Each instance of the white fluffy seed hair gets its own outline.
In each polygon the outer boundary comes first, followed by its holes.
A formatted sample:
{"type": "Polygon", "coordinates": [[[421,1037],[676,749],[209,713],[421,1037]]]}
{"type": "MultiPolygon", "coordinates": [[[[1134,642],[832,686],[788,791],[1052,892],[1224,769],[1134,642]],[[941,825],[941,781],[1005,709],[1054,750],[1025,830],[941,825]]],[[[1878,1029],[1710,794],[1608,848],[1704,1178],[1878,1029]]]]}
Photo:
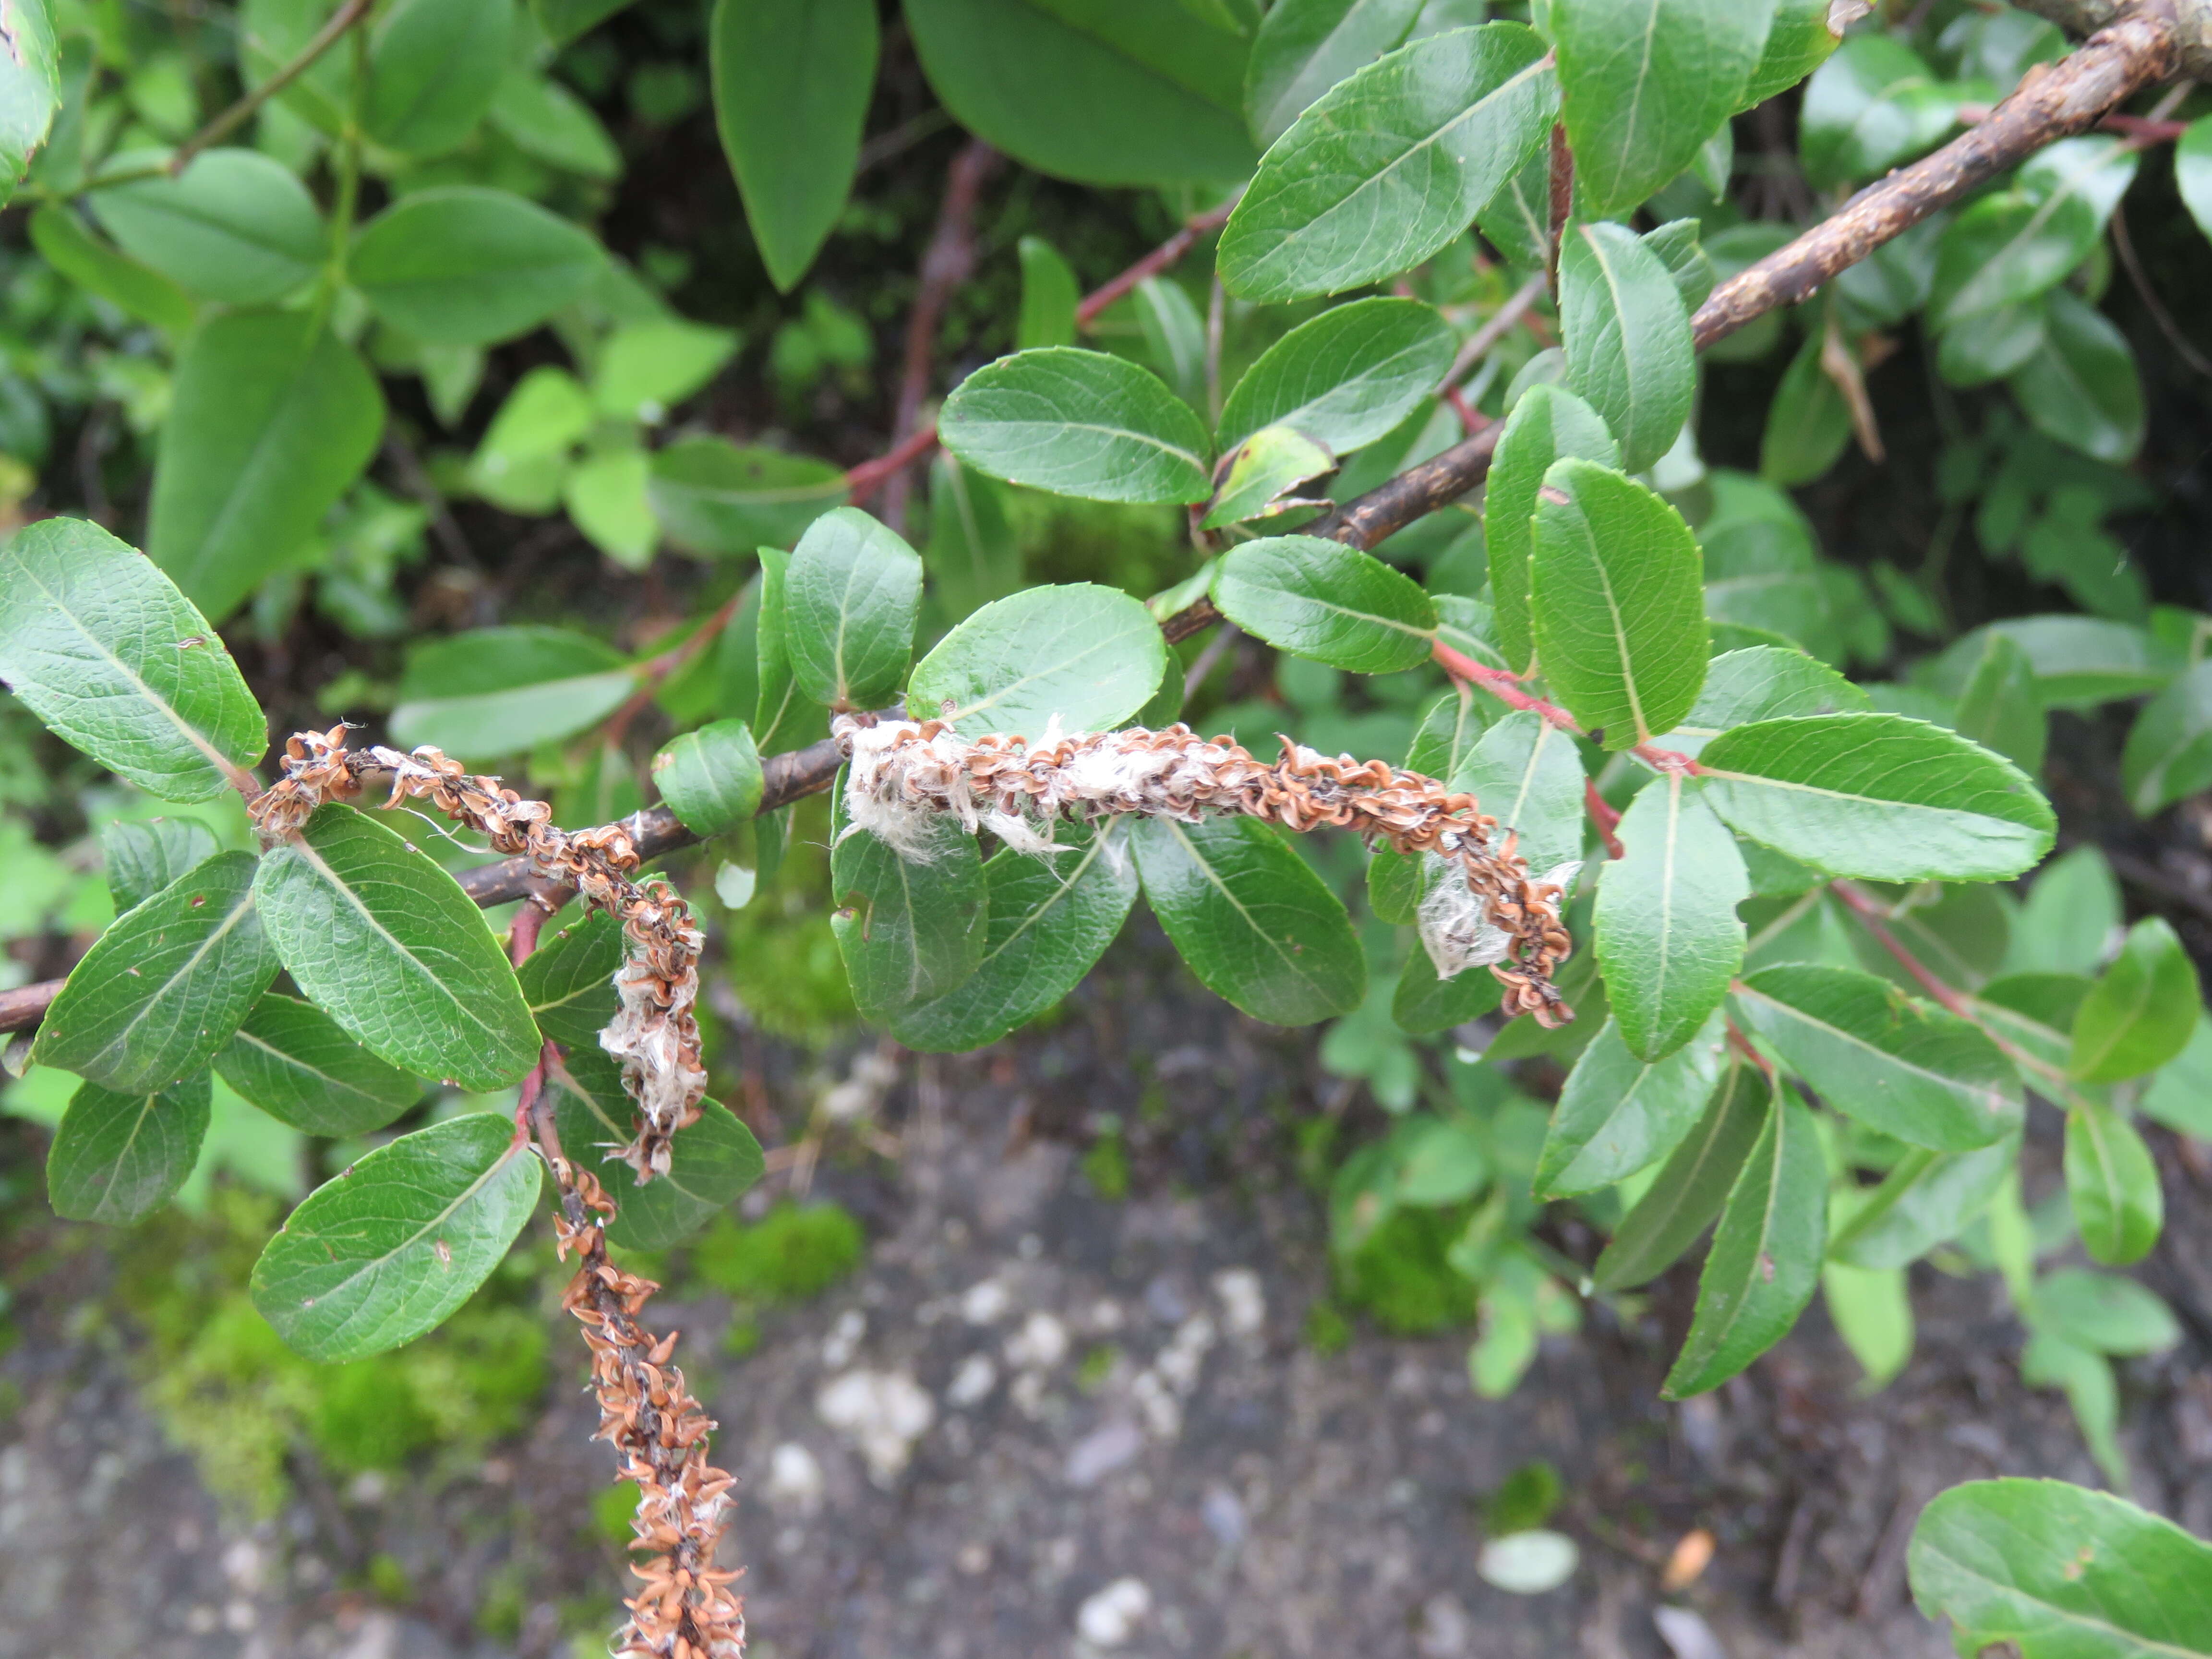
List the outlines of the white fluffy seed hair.
{"type": "MultiPolygon", "coordinates": [[[[1487,902],[1471,890],[1451,862],[1434,853],[1423,855],[1424,894],[1417,911],[1417,932],[1440,980],[1448,981],[1469,969],[1488,966],[1507,959],[1514,937],[1491,921],[1487,902]]],[[[1580,860],[1560,865],[1540,878],[1544,884],[1555,884],[1565,894],[1580,869],[1580,860]]]]}

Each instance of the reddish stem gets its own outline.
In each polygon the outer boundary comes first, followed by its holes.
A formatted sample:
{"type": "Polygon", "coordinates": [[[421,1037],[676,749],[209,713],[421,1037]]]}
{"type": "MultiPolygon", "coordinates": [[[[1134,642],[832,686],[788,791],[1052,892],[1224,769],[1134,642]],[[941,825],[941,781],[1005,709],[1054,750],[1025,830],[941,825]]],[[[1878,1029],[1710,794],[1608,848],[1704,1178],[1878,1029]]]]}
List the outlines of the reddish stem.
{"type": "Polygon", "coordinates": [[[1088,331],[1100,313],[1147,278],[1171,268],[1186,255],[1200,236],[1224,224],[1236,206],[1235,198],[1210,212],[1192,217],[1164,242],[1085,297],[1077,307],[1076,319],[1079,330],[1088,331]]]}
{"type": "Polygon", "coordinates": [[[1468,404],[1460,388],[1455,386],[1446,386],[1440,395],[1459,417],[1465,434],[1470,437],[1480,432],[1491,424],[1490,419],[1468,404]]]}
{"type": "Polygon", "coordinates": [[[1872,937],[1888,952],[1936,1001],[1950,1012],[1979,1024],[1966,998],[1932,973],[1890,929],[1883,907],[1872,896],[1850,880],[1838,879],[1830,883],[1830,889],[1859,919],[1872,937]]]}
{"type": "Polygon", "coordinates": [[[884,455],[858,465],[846,471],[844,484],[855,502],[862,502],[900,471],[936,449],[939,439],[934,420],[925,422],[884,455]]]}
{"type": "Polygon", "coordinates": [[[1586,811],[1599,833],[1609,859],[1619,860],[1625,856],[1625,850],[1616,834],[1621,814],[1606,801],[1599,791],[1595,778],[1585,778],[1586,811]]]}
{"type": "MultiPolygon", "coordinates": [[[[1476,685],[1516,710],[1534,712],[1555,728],[1576,736],[1589,736],[1566,711],[1521,689],[1516,675],[1483,665],[1438,641],[1432,647],[1432,657],[1448,674],[1476,685]]],[[[1629,752],[1661,774],[1697,775],[1703,770],[1695,760],[1686,755],[1645,743],[1635,745],[1629,752]]]]}
{"type": "MultiPolygon", "coordinates": [[[[2187,131],[2191,123],[2116,112],[2105,116],[2095,124],[2099,129],[2133,138],[2147,144],[2178,142],[2187,131]]],[[[1955,115],[1961,125],[1974,125],[1988,118],[1992,112],[1992,106],[1967,104],[1957,106],[1955,115]]]]}
{"type": "Polygon", "coordinates": [[[1776,1083],[1776,1072],[1771,1061],[1755,1047],[1731,1018],[1726,1021],[1727,1036],[1730,1045],[1760,1070],[1771,1087],[1776,1083]]]}

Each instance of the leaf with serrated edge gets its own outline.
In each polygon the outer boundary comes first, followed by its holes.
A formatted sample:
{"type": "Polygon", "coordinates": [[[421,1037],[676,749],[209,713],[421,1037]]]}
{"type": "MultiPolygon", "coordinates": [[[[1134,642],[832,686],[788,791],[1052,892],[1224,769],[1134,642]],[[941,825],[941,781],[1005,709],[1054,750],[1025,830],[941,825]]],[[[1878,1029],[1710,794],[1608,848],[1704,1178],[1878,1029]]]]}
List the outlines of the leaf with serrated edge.
{"type": "MultiPolygon", "coordinates": [[[[658,1250],[681,1241],[732,1204],[759,1179],[765,1163],[754,1133],[718,1102],[704,1100],[700,1120],[675,1138],[672,1168],[641,1188],[625,1179],[619,1184],[619,1207],[606,1230],[609,1242],[622,1248],[658,1250]]],[[[616,1062],[594,1047],[572,1049],[548,1077],[562,1152],[585,1168],[607,1170],[616,1151],[628,1144],[635,1135],[635,1113],[616,1062]]]]}
{"type": "Polygon", "coordinates": [[[120,917],[81,960],[50,1008],[32,1052],[35,1062],[70,1070],[113,1091],[131,1093],[162,1089],[203,1069],[265,990],[279,965],[254,906],[255,859],[245,852],[218,854],[120,917]]]}
{"type": "Polygon", "coordinates": [[[1047,859],[1004,848],[983,866],[988,887],[988,931],[975,972],[945,994],[902,1010],[891,1021],[892,1034],[902,1044],[926,1052],[962,1052],[990,1043],[1054,1006],[1074,988],[1119,932],[1136,896],[1139,881],[1117,819],[1098,826],[1060,826],[1055,837],[1066,851],[1047,859]]]}
{"type": "Polygon", "coordinates": [[[1238,627],[1279,648],[1354,672],[1382,673],[1412,668],[1431,655],[1437,623],[1435,605],[1415,582],[1370,555],[1328,539],[1302,535],[1248,541],[1231,550],[1218,563],[1211,588],[1213,603],[1238,627]]]}
{"type": "Polygon", "coordinates": [[[1727,1049],[1724,1018],[1717,1012],[1692,1037],[1656,1062],[1639,1060],[1623,1042],[1617,1022],[1611,1019],[1578,1059],[1562,1091],[1536,1170],[1534,1191],[1543,1200],[1589,1192],[1626,1178],[1668,1155],[1692,1128],[1706,1106],[1722,1068],[1727,1049]]]}
{"type": "Polygon", "coordinates": [[[1268,348],[1238,381],[1224,404],[1218,423],[1218,447],[1224,452],[1264,428],[1286,425],[1340,456],[1384,436],[1434,392],[1452,362],[1456,343],[1451,328],[1432,307],[1407,299],[1373,297],[1331,307],[1286,333],[1268,348]]]}
{"type": "Polygon", "coordinates": [[[379,1147],[307,1198],[262,1252],[251,1277],[253,1304],[297,1353],[326,1364],[356,1359],[402,1345],[434,1328],[461,1306],[496,1267],[536,1206],[542,1166],[502,1114],[471,1114],[447,1120],[379,1147]]]}
{"type": "Polygon", "coordinates": [[[957,386],[944,404],[938,427],[945,446],[970,467],[990,476],[1059,494],[1095,500],[1188,503],[1201,502],[1211,492],[1206,435],[1201,421],[1155,374],[1124,359],[1074,348],[1053,347],[1023,351],[984,366],[957,386]]]}
{"type": "Polygon", "coordinates": [[[1992,1040],[1968,1021],[1903,994],[1885,981],[1854,969],[1787,963],[1753,974],[1736,985],[1734,998],[1746,1022],[1784,1057],[1830,1105],[1900,1140],[1940,1151],[1961,1152],[1993,1143],[2016,1130],[2022,1113],[2020,1077],[1992,1040]]]}
{"type": "Polygon", "coordinates": [[[1718,1214],[1769,1113],[1769,1085],[1757,1066],[1737,1061],[1723,1075],[1700,1120],[1674,1152],[1649,1189],[1623,1220],[1592,1269],[1593,1284],[1603,1290],[1627,1289],[1654,1279],[1687,1250],[1711,1220],[1718,1214]]]}
{"type": "Polygon", "coordinates": [[[1132,826],[1132,845],[1146,896],[1169,936],[1203,984],[1255,1018],[1281,1025],[1297,1025],[1347,1012],[1361,1002],[1368,983],[1364,954],[1342,903],[1316,873],[1274,831],[1250,818],[1232,817],[1187,825],[1167,818],[1145,818],[1132,826]]]}
{"type": "Polygon", "coordinates": [[[1563,386],[1540,384],[1529,387],[1513,407],[1497,444],[1484,495],[1484,533],[1498,643],[1508,667],[1516,673],[1528,672],[1534,659],[1534,646],[1529,606],[1530,574],[1538,492],[1552,464],[1565,456],[1576,456],[1609,466],[1619,464],[1619,448],[1597,412],[1563,386]]]}
{"type": "Polygon", "coordinates": [[[1223,234],[1218,258],[1223,281],[1231,294],[1257,301],[1283,301],[1340,292],[1405,270],[1436,252],[1462,232],[1549,131],[1557,98],[1556,84],[1540,37],[1522,25],[1503,22],[1441,33],[1411,44],[1348,76],[1312,103],[1272,147],[1223,234]]]}
{"type": "Polygon", "coordinates": [[[945,719],[968,737],[1004,732],[1038,742],[1055,720],[1060,731],[1071,733],[1113,730],[1141,710],[1160,684],[1169,657],[1157,623],[1141,602],[1120,591],[1088,582],[1034,587],[985,605],[950,632],[915,668],[907,692],[908,710],[916,719],[945,719]]]}
{"type": "Polygon", "coordinates": [[[1659,495],[1616,471],[1570,457],[1555,462],[1545,474],[1534,518],[1530,599],[1536,654],[1559,701],[1611,750],[1629,748],[1680,723],[1698,698],[1711,654],[1699,549],[1680,514],[1659,495]]]}
{"type": "Polygon", "coordinates": [[[1691,410],[1697,377],[1688,313],[1673,275],[1660,258],[1625,226],[1600,222],[1572,225],[1564,239],[1559,260],[1560,319],[1568,386],[1595,409],[1621,447],[1623,465],[1632,472],[1650,467],[1673,447],[1691,410]]]}
{"type": "Polygon", "coordinates": [[[121,1224],[139,1219],[173,1195],[192,1171],[210,1119],[210,1086],[204,1072],[157,1092],[122,1094],[86,1082],[76,1091],[55,1134],[46,1166],[48,1197],[56,1212],[68,1218],[121,1224]]]}
{"type": "Polygon", "coordinates": [[[1698,796],[1694,782],[1673,773],[1650,782],[1632,802],[1616,830],[1625,855],[1602,864],[1594,918],[1595,943],[1607,984],[1610,1006],[1629,1052],[1656,1061],[1687,1041],[1723,999],[1742,960],[1746,933],[1735,908],[1752,895],[1749,876],[1735,838],[1698,796]]]}
{"type": "Polygon", "coordinates": [[[1949,732],[1904,716],[1874,712],[1770,719],[1736,727],[1708,744],[1698,761],[1706,799],[1733,829],[1831,875],[1893,881],[2005,879],[2033,866],[2051,847],[2056,822],[2048,803],[2014,764],[1949,732]]]}
{"type": "Polygon", "coordinates": [[[1789,1331],[1818,1286],[1826,1241],[1826,1194],[1828,1174],[1817,1126],[1812,1114],[1785,1085],[1730,1193],[1700,1277],[1696,1310],[1690,1332],[1662,1390],[1663,1398],[1678,1399],[1711,1389],[1737,1374],[1789,1331]]]}
{"type": "Polygon", "coordinates": [[[376,1057],[353,1040],[326,1013],[309,1003],[274,993],[262,998],[213,1062],[217,1072],[236,1093],[279,1121],[308,1133],[339,1138],[368,1133],[395,1121],[421,1098],[423,1085],[416,1077],[376,1057]]]}
{"type": "Polygon", "coordinates": [[[0,678],[54,732],[119,775],[166,799],[195,801],[214,798],[230,789],[266,749],[265,721],[228,652],[202,616],[158,568],[102,529],[81,520],[53,518],[27,526],[0,548],[0,678]]]}
{"type": "Polygon", "coordinates": [[[541,1042],[512,970],[477,908],[450,874],[388,827],[341,803],[319,806],[299,833],[264,854],[254,889],[264,925],[288,971],[307,995],[380,1058],[422,1076],[453,1080],[471,1090],[495,1090],[518,1080],[535,1063],[541,1042]]]}

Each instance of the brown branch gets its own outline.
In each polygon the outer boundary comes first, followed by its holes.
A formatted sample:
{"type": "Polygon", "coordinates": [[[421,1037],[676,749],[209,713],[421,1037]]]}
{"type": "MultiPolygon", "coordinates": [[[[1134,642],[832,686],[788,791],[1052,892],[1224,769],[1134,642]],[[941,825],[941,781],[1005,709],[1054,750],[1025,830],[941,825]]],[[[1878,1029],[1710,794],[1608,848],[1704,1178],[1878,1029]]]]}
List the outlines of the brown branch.
{"type": "Polygon", "coordinates": [[[1545,271],[1547,288],[1555,302],[1558,299],[1559,260],[1565,230],[1573,210],[1574,160],[1563,123],[1554,122],[1549,136],[1548,186],[1548,231],[1545,271]]]}
{"type": "MultiPolygon", "coordinates": [[[[1492,669],[1438,641],[1432,647],[1432,658],[1449,676],[1480,687],[1517,711],[1533,712],[1558,730],[1577,737],[1591,737],[1565,709],[1522,690],[1517,677],[1504,670],[1492,669]]],[[[1626,751],[1662,775],[1696,775],[1703,770],[1696,761],[1687,755],[1642,742],[1626,751]]]]}
{"type": "Polygon", "coordinates": [[[1858,193],[1840,211],[1714,289],[1692,320],[1694,342],[1700,349],[1771,310],[1800,301],[1882,245],[2056,140],[2083,131],[2131,93],[2171,72],[2175,59],[2176,32],[2171,10],[2148,9],[2118,18],[2063,60],[2031,69],[2018,88],[1966,134],[1858,193]]]}
{"type": "Polygon", "coordinates": [[[170,177],[179,176],[198,154],[218,143],[254,115],[266,103],[305,73],[334,44],[369,14],[374,0],[347,0],[294,58],[219,114],[179,147],[165,166],[170,177]]]}
{"type": "MultiPolygon", "coordinates": [[[[806,748],[770,757],[763,762],[765,785],[759,812],[764,815],[830,787],[843,760],[835,743],[826,738],[806,748]]],[[[553,889],[527,856],[517,856],[470,869],[457,877],[464,892],[482,908],[534,896],[544,903],[555,896],[553,889]]],[[[700,838],[684,827],[668,807],[658,806],[638,812],[623,824],[643,861],[696,844],[700,838]]],[[[57,978],[0,992],[0,1034],[35,1029],[66,981],[57,978]]]]}
{"type": "MultiPolygon", "coordinates": [[[[2045,146],[2092,125],[2123,99],[2172,70],[2177,35],[2170,11],[2155,7],[2121,18],[2062,61],[2035,70],[1982,124],[1920,161],[1867,188],[1835,216],[1717,288],[1692,319],[1693,337],[1700,350],[1774,309],[1794,304],[1893,237],[2045,146]]],[[[1484,481],[1502,422],[1408,470],[1303,529],[1369,550],[1408,524],[1455,501],[1484,481]]]]}
{"type": "MultiPolygon", "coordinates": [[[[975,260],[975,223],[981,188],[1003,160],[1000,153],[981,139],[972,139],[957,154],[951,166],[937,223],[921,262],[917,294],[908,321],[902,371],[894,412],[893,438],[902,442],[916,431],[921,405],[929,388],[937,339],[951,294],[971,275],[975,260]]],[[[904,466],[892,469],[885,481],[882,517],[894,531],[902,528],[911,477],[904,466]]]]}
{"type": "Polygon", "coordinates": [[[1540,274],[1530,278],[1463,343],[1443,380],[1446,386],[1454,386],[1475,368],[1504,337],[1526,319],[1529,307],[1548,290],[1546,276],[1540,274]]]}
{"type": "Polygon", "coordinates": [[[1237,201],[1235,198],[1206,214],[1193,216],[1164,243],[1084,298],[1077,307],[1076,319],[1079,329],[1087,331],[1103,311],[1138,286],[1144,279],[1164,272],[1179,262],[1202,235],[1225,224],[1237,201]]]}
{"type": "Polygon", "coordinates": [[[740,606],[743,591],[732,595],[684,640],[640,665],[638,688],[605,720],[604,742],[610,747],[620,745],[632,721],[651,701],[670,676],[723,632],[740,606]]]}
{"type": "Polygon", "coordinates": [[[934,421],[926,422],[885,454],[848,469],[844,478],[845,487],[855,502],[863,501],[893,477],[937,447],[938,434],[934,421]]]}
{"type": "Polygon", "coordinates": [[[1585,811],[1598,832],[1609,860],[1620,860],[1625,858],[1625,849],[1616,833],[1622,814],[1606,801],[1599,791],[1595,777],[1585,777],[1585,811]]]}

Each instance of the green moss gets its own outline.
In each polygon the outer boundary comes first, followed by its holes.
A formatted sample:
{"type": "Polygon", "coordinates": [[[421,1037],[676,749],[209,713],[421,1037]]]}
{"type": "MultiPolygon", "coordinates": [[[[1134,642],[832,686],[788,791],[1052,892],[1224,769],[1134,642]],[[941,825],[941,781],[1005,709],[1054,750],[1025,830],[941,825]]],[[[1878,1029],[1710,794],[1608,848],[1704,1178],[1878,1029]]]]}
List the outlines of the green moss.
{"type": "Polygon", "coordinates": [[[1466,1224],[1462,1209],[1406,1208],[1396,1211],[1348,1255],[1338,1257],[1337,1293],[1348,1306],[1367,1310],[1383,1328],[1397,1335],[1427,1334],[1474,1321],[1478,1311],[1479,1287],[1447,1264],[1446,1251],[1466,1224]]]}
{"type": "Polygon", "coordinates": [[[406,1348],[342,1365],[319,1365],[292,1352],[252,1306],[245,1285],[254,1256],[279,1218],[275,1204],[218,1184],[204,1218],[167,1211],[125,1235],[119,1246],[117,1300],[147,1338],[140,1354],[143,1396],[173,1439],[194,1455],[210,1486],[229,1504],[255,1516],[272,1513],[289,1495],[284,1459],[295,1447],[308,1448],[340,1474],[397,1468],[432,1448],[450,1447],[472,1457],[485,1443],[514,1430],[544,1392],[549,1333],[536,1304],[539,1263],[514,1256],[443,1328],[406,1348]]]}
{"type": "Polygon", "coordinates": [[[866,1238],[859,1221],[841,1206],[828,1202],[800,1206],[787,1200],[780,1201],[757,1224],[744,1224],[725,1214],[691,1247],[690,1269],[703,1282],[742,1300],[772,1303],[798,1301],[818,1293],[851,1273],[863,1256],[866,1238]]]}
{"type": "Polygon", "coordinates": [[[1113,1344],[1098,1344],[1088,1351],[1077,1369],[1074,1380],[1079,1390],[1085,1394],[1094,1393],[1108,1380],[1120,1358],[1120,1350],[1113,1344]]]}
{"type": "Polygon", "coordinates": [[[472,1622],[479,1632],[496,1641],[512,1644],[520,1635],[526,1603],[526,1580],[519,1565],[510,1562],[495,1570],[486,1578],[472,1622]]]}
{"type": "Polygon", "coordinates": [[[635,1482],[623,1480],[599,1492],[591,1502],[595,1535],[618,1547],[628,1547],[636,1539],[633,1522],[640,1497],[640,1489],[635,1482]]]}
{"type": "Polygon", "coordinates": [[[1554,1465],[1538,1459],[1516,1468],[1490,1498],[1487,1507],[1487,1531],[1494,1537],[1543,1527],[1565,1498],[1565,1484],[1554,1465]]]}
{"type": "Polygon", "coordinates": [[[757,1322],[748,1318],[738,1318],[733,1321],[725,1335],[722,1345],[723,1352],[730,1358],[741,1358],[748,1357],[757,1349],[762,1340],[762,1332],[757,1322]]]}
{"type": "Polygon", "coordinates": [[[1083,1174],[1100,1196],[1113,1202],[1126,1198],[1130,1186],[1130,1170],[1125,1144],[1117,1124],[1109,1124],[1079,1160],[1083,1174]]]}
{"type": "Polygon", "coordinates": [[[1352,1334],[1351,1325],[1343,1314],[1333,1303],[1324,1300],[1312,1304],[1304,1322],[1304,1334],[1306,1344],[1317,1353],[1326,1356],[1340,1352],[1349,1345],[1352,1334]]]}
{"type": "Polygon", "coordinates": [[[379,1600],[393,1606],[404,1606],[414,1599],[414,1589],[410,1577],[402,1564],[390,1553],[380,1552],[371,1557],[367,1567],[366,1578],[368,1586],[379,1600]]]}

